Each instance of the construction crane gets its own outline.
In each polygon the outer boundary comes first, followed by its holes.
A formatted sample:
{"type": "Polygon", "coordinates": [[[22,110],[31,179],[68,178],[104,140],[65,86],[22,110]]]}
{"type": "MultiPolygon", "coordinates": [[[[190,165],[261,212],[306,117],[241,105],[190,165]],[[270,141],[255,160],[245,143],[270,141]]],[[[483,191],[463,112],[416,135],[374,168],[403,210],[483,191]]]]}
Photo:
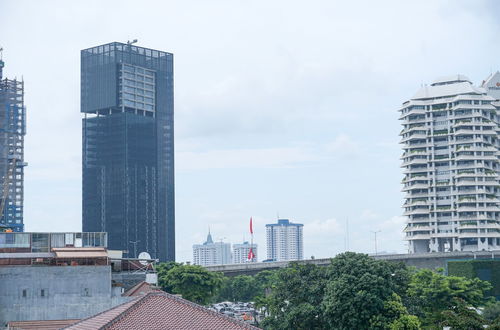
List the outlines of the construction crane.
{"type": "Polygon", "coordinates": [[[17,158],[13,157],[7,173],[6,177],[4,177],[3,190],[2,198],[0,202],[0,219],[2,215],[3,215],[6,222],[7,218],[8,217],[2,213],[4,213],[5,206],[7,202],[9,191],[10,179],[13,177],[16,166],[17,160],[17,158]]]}

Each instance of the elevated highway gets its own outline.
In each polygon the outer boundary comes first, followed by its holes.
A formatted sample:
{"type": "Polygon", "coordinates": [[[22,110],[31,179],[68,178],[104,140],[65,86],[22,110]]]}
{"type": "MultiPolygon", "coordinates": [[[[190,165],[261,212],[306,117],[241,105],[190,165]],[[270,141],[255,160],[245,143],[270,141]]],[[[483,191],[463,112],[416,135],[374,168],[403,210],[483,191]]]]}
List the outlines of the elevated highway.
{"type": "MultiPolygon", "coordinates": [[[[414,254],[397,254],[369,255],[376,259],[394,262],[403,262],[408,266],[412,266],[418,268],[430,268],[428,269],[442,268],[447,269],[447,261],[458,260],[485,259],[495,259],[500,258],[500,251],[482,252],[458,252],[436,253],[414,254]]],[[[287,267],[289,263],[287,260],[280,262],[262,262],[256,263],[234,264],[208,266],[205,268],[210,271],[221,272],[230,277],[240,275],[254,275],[263,270],[272,270],[287,267]]],[[[323,266],[327,266],[330,262],[331,258],[325,258],[323,259],[311,259],[296,261],[300,264],[313,264],[323,266]]]]}

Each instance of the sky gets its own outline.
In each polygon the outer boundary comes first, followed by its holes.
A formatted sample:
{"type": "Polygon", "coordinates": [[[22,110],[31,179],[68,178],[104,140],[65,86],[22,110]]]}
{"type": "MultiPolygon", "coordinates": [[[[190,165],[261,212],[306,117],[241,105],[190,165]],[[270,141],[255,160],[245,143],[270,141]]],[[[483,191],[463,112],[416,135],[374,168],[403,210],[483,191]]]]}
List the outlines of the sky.
{"type": "Polygon", "coordinates": [[[304,257],[331,257],[346,250],[373,253],[375,249],[374,231],[380,231],[377,235],[377,251],[404,253],[408,248],[403,238],[401,149],[397,108],[412,96],[422,84],[429,84],[439,76],[462,73],[478,85],[490,72],[500,70],[500,1],[387,1],[260,1],[92,1],[54,1],[0,0],[0,45],[5,63],[4,76],[25,80],[27,115],[27,132],[25,143],[25,227],[25,231],[81,231],[81,180],[80,50],[113,41],[139,40],[137,45],[174,53],[176,180],[176,257],[178,261],[191,261],[193,244],[204,242],[209,226],[214,240],[235,243],[249,239],[248,222],[252,216],[259,260],[265,259],[265,224],[275,222],[278,217],[304,224],[304,257]]]}

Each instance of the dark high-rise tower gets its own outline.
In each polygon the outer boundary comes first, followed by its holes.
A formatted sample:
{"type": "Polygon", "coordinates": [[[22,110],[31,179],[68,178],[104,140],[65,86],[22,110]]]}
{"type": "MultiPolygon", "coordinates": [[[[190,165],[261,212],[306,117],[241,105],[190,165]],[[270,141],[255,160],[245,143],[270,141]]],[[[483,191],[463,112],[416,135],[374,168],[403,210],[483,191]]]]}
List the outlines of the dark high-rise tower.
{"type": "Polygon", "coordinates": [[[2,74],[4,63],[0,56],[0,225],[6,226],[14,231],[19,232],[24,231],[23,218],[24,184],[24,166],[26,166],[24,159],[25,114],[24,97],[24,82],[16,79],[3,79],[2,74]]]}
{"type": "Polygon", "coordinates": [[[81,51],[81,111],[84,115],[83,124],[83,231],[93,232],[108,231],[108,249],[128,251],[126,256],[135,257],[144,250],[162,261],[175,260],[174,168],[173,83],[173,54],[122,43],[114,42],[81,51]]]}

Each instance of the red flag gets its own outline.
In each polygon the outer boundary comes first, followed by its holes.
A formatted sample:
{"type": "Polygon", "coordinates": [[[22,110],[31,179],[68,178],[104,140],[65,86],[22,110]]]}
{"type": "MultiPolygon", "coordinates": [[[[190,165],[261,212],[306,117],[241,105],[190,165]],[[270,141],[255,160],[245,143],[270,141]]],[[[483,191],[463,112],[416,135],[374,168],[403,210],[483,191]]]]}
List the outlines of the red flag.
{"type": "Polygon", "coordinates": [[[252,216],[250,219],[250,233],[253,234],[253,229],[252,220],[252,216]]]}
{"type": "Polygon", "coordinates": [[[255,257],[254,252],[253,254],[253,250],[251,247],[248,254],[248,260],[253,260],[255,257]]]}

